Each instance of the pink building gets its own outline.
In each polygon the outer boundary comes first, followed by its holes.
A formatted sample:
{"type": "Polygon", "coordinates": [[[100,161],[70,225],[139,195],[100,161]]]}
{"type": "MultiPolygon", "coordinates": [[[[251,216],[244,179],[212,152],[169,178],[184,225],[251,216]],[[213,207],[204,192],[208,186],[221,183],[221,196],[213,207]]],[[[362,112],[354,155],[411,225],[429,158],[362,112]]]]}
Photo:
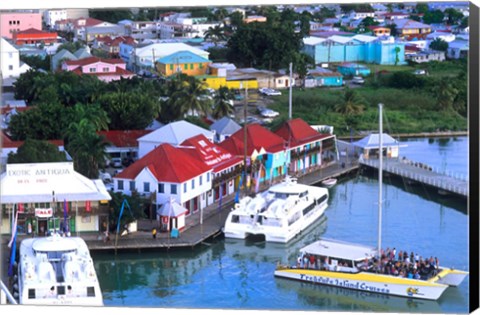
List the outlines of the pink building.
{"type": "Polygon", "coordinates": [[[0,13],[0,36],[9,39],[13,39],[13,33],[27,30],[32,28],[40,30],[42,29],[42,17],[40,13],[29,13],[18,12],[14,13],[0,13]]]}
{"type": "Polygon", "coordinates": [[[129,79],[127,78],[132,78],[135,74],[127,70],[125,62],[121,59],[104,59],[97,57],[89,57],[84,59],[76,60],[67,60],[63,62],[62,67],[62,71],[72,71],[80,75],[92,75],[96,76],[101,80],[107,82],[115,80],[119,80],[122,78],[129,79]]]}

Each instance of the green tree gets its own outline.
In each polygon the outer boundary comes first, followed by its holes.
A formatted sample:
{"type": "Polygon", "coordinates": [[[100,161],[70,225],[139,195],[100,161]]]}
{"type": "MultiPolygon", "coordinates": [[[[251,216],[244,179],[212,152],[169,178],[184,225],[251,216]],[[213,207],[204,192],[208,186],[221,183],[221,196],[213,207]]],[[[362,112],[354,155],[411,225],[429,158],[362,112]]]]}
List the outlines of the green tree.
{"type": "Polygon", "coordinates": [[[135,90],[130,92],[110,92],[99,97],[98,102],[110,118],[109,129],[114,130],[125,130],[144,129],[157,117],[160,111],[159,104],[156,100],[151,98],[150,95],[135,90]]]}
{"type": "Polygon", "coordinates": [[[432,10],[434,11],[429,11],[425,12],[423,19],[424,23],[428,24],[441,23],[442,23],[445,15],[444,14],[441,10],[432,10]]]}
{"type": "Polygon", "coordinates": [[[218,42],[224,41],[228,38],[225,34],[225,29],[224,27],[219,25],[215,25],[214,27],[209,27],[204,33],[204,37],[205,41],[210,40],[215,44],[213,45],[217,46],[218,42]]]}
{"type": "Polygon", "coordinates": [[[417,3],[415,9],[416,13],[423,14],[424,14],[429,11],[429,7],[427,3],[417,3]]]}
{"type": "Polygon", "coordinates": [[[108,9],[109,10],[101,9],[90,9],[89,12],[89,17],[94,18],[99,20],[116,24],[120,21],[123,20],[133,20],[134,18],[132,11],[129,9],[114,9],[116,10],[108,9]]]}
{"type": "Polygon", "coordinates": [[[120,226],[120,232],[122,232],[124,225],[132,222],[138,219],[145,218],[145,212],[144,214],[145,204],[145,199],[137,192],[133,192],[131,196],[118,192],[112,192],[110,194],[112,198],[109,203],[111,211],[109,217],[109,225],[112,232],[116,232],[117,225],[120,226]],[[120,212],[125,199],[130,207],[125,206],[119,223],[120,212]]]}
{"type": "Polygon", "coordinates": [[[24,140],[28,138],[41,140],[64,139],[64,131],[68,123],[68,111],[66,111],[63,105],[54,102],[52,103],[42,103],[29,110],[12,116],[9,125],[9,131],[13,140],[24,140]]]}
{"type": "Polygon", "coordinates": [[[66,146],[74,161],[75,168],[78,172],[91,179],[98,178],[99,172],[99,167],[104,164],[106,157],[105,149],[107,144],[103,136],[98,135],[93,124],[86,119],[81,119],[80,121],[71,123],[66,132],[67,142],[66,146]]]}
{"type": "Polygon", "coordinates": [[[447,24],[452,25],[457,24],[461,21],[464,16],[461,12],[453,8],[448,8],[446,9],[445,9],[444,13],[447,19],[447,24]]]}
{"type": "Polygon", "coordinates": [[[229,17],[230,19],[230,28],[233,30],[235,30],[242,26],[244,23],[244,17],[242,13],[238,11],[235,11],[231,13],[229,17]]]}
{"type": "Polygon", "coordinates": [[[438,79],[432,90],[432,94],[435,96],[439,110],[448,111],[454,111],[454,102],[458,95],[459,91],[452,82],[442,79],[438,79]]]}
{"type": "Polygon", "coordinates": [[[182,116],[189,115],[193,115],[197,114],[201,116],[205,115],[210,112],[211,101],[206,97],[206,87],[204,83],[193,77],[188,77],[179,76],[180,81],[179,85],[181,88],[176,90],[171,96],[171,106],[178,108],[180,113],[182,116]]]}
{"type": "Polygon", "coordinates": [[[31,69],[24,73],[20,75],[18,79],[13,83],[14,89],[14,94],[16,99],[20,99],[25,100],[26,104],[30,104],[38,98],[38,96],[43,88],[45,80],[49,76],[42,72],[31,69]]]}
{"type": "Polygon", "coordinates": [[[20,56],[20,60],[25,63],[29,65],[32,69],[38,70],[43,69],[41,70],[49,71],[50,69],[50,59],[51,59],[50,55],[47,55],[43,57],[39,56],[21,55],[20,56]]]}
{"type": "Polygon", "coordinates": [[[440,38],[436,38],[430,43],[429,48],[439,51],[447,51],[448,47],[449,47],[448,42],[447,42],[440,38]]]}
{"type": "Polygon", "coordinates": [[[395,54],[395,66],[398,65],[399,60],[400,62],[399,55],[399,54],[401,50],[398,46],[394,48],[395,54]]]}
{"type": "Polygon", "coordinates": [[[334,108],[335,112],[349,116],[349,115],[353,115],[362,113],[366,105],[365,100],[353,89],[345,87],[343,95],[343,100],[335,105],[334,108]]]}
{"type": "Polygon", "coordinates": [[[10,152],[8,156],[8,164],[21,163],[35,163],[54,162],[58,162],[67,161],[66,157],[65,152],[59,151],[57,146],[47,141],[41,140],[37,140],[28,138],[18,149],[16,153],[10,152]]]}
{"type": "Polygon", "coordinates": [[[234,93],[227,87],[220,87],[214,97],[214,104],[213,113],[212,113],[214,118],[217,119],[221,118],[225,116],[228,116],[234,113],[234,108],[231,102],[233,101],[234,97],[234,93]]]}

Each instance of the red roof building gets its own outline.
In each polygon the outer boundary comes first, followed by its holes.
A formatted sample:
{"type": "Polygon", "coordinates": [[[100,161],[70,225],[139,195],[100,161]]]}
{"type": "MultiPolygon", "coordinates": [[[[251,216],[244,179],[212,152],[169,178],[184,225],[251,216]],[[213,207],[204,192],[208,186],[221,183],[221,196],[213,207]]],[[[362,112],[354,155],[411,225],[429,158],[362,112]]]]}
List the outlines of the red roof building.
{"type": "Polygon", "coordinates": [[[322,134],[313,129],[310,125],[300,118],[296,118],[285,122],[279,129],[275,131],[275,134],[283,138],[287,142],[288,148],[293,149],[300,146],[317,142],[327,138],[331,138],[335,136],[328,134],[322,134]]]}
{"type": "MultiPolygon", "coordinates": [[[[263,150],[269,153],[277,153],[286,149],[286,143],[282,138],[258,124],[247,124],[247,135],[246,139],[247,145],[247,156],[251,156],[256,151],[257,153],[263,150]]],[[[233,134],[229,138],[218,144],[223,148],[235,155],[239,156],[243,156],[245,152],[244,149],[244,129],[242,128],[233,134]]]]}
{"type": "Polygon", "coordinates": [[[92,75],[96,76],[101,80],[107,82],[115,80],[119,80],[122,78],[129,79],[136,75],[126,69],[126,63],[121,59],[107,59],[96,57],[88,57],[83,59],[75,60],[65,60],[62,65],[62,71],[71,71],[80,75],[92,75]]]}
{"type": "Polygon", "coordinates": [[[146,168],[148,169],[158,182],[181,183],[188,181],[205,173],[212,169],[203,162],[197,159],[192,159],[192,155],[188,154],[183,150],[175,147],[165,142],[131,165],[115,177],[117,178],[134,180],[138,176],[140,172],[146,168]]]}
{"type": "Polygon", "coordinates": [[[44,44],[49,45],[57,42],[57,38],[58,36],[56,32],[48,32],[40,30],[34,28],[30,28],[26,30],[13,33],[13,41],[16,45],[33,44],[35,45],[40,44],[44,44]]]}
{"type": "Polygon", "coordinates": [[[179,148],[184,150],[195,158],[201,160],[207,165],[213,168],[214,173],[218,173],[223,171],[231,167],[233,167],[243,163],[243,159],[233,155],[229,152],[223,148],[209,141],[204,135],[200,134],[184,141],[179,148]]]}

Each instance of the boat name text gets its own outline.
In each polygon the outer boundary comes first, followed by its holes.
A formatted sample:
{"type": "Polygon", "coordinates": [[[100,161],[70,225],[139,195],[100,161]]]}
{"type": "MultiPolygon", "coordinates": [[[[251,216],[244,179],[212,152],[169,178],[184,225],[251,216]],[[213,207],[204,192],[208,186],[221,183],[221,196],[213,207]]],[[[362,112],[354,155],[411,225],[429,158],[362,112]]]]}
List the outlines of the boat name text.
{"type": "Polygon", "coordinates": [[[315,283],[330,285],[352,289],[388,294],[390,290],[386,288],[381,288],[376,286],[370,285],[364,282],[351,282],[348,280],[332,279],[327,277],[315,276],[300,274],[300,280],[307,281],[315,283]]]}

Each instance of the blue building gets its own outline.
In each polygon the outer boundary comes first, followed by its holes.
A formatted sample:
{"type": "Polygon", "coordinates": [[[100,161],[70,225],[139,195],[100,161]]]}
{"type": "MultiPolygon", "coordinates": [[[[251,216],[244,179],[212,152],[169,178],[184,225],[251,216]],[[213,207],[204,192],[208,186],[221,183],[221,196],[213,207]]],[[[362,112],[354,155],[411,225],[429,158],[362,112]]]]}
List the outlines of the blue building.
{"type": "Polygon", "coordinates": [[[332,71],[327,69],[318,68],[313,70],[309,71],[305,79],[305,87],[322,87],[320,86],[332,87],[343,86],[343,76],[341,73],[332,71]]]}
{"type": "Polygon", "coordinates": [[[335,35],[327,38],[313,37],[304,38],[304,46],[303,51],[314,59],[316,64],[324,63],[355,62],[363,62],[387,65],[392,65],[396,64],[401,65],[406,64],[405,57],[405,43],[394,42],[393,37],[384,39],[373,36],[363,35],[357,35],[353,36],[343,36],[335,35]]]}
{"type": "Polygon", "coordinates": [[[363,65],[357,63],[353,63],[347,62],[348,63],[343,63],[337,66],[337,71],[342,74],[346,76],[368,76],[371,72],[369,68],[363,65]]]}

